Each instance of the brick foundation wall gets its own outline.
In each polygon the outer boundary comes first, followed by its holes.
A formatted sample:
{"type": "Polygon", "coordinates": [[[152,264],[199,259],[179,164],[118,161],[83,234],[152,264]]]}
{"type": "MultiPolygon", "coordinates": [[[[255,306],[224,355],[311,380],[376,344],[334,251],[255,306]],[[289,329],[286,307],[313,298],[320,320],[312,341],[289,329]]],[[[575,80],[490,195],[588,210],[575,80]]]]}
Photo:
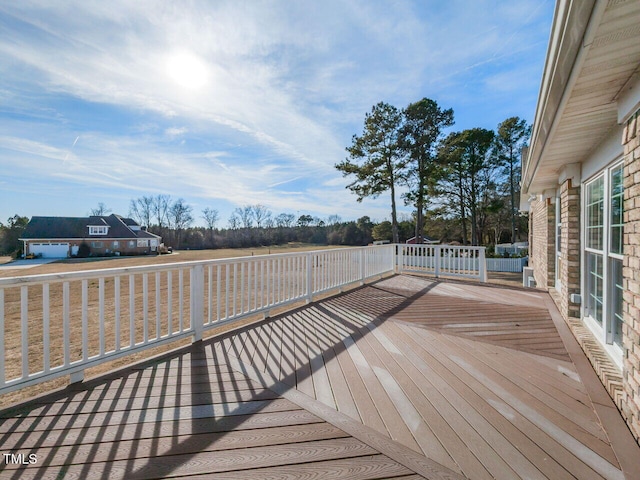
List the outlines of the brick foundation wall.
{"type": "Polygon", "coordinates": [[[640,110],[626,124],[623,132],[624,156],[624,240],[623,285],[624,290],[623,305],[624,320],[623,331],[623,390],[622,413],[636,439],[640,439],[640,110]]]}
{"type": "Polygon", "coordinates": [[[533,201],[530,206],[530,236],[529,265],[534,267],[534,274],[537,286],[542,288],[553,287],[555,283],[555,206],[545,199],[533,201]]]}

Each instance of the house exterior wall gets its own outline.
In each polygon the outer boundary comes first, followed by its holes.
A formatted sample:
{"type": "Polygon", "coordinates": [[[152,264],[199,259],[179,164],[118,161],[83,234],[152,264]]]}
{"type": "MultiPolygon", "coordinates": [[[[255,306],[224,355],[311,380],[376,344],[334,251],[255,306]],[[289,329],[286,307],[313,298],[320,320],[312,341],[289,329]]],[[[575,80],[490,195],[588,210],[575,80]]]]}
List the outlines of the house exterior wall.
{"type": "Polygon", "coordinates": [[[530,210],[530,264],[534,269],[534,276],[537,286],[545,288],[554,286],[555,270],[555,261],[554,257],[555,249],[555,206],[551,203],[550,199],[538,198],[531,203],[530,210]]]}
{"type": "Polygon", "coordinates": [[[623,415],[636,439],[640,441],[640,118],[640,79],[637,74],[640,63],[640,33],[629,25],[640,25],[640,2],[581,2],[558,0],[556,9],[531,138],[522,170],[522,193],[531,197],[546,198],[554,192],[559,196],[560,258],[556,286],[552,271],[551,246],[555,246],[548,207],[536,203],[531,205],[533,235],[531,252],[537,286],[548,290],[604,385],[623,415]]]}
{"type": "Polygon", "coordinates": [[[558,307],[564,318],[574,317],[580,318],[580,305],[570,301],[571,294],[580,294],[580,288],[580,185],[573,187],[571,178],[563,182],[560,188],[561,250],[561,266],[559,274],[561,281],[559,291],[559,302],[558,307]]]}
{"type": "Polygon", "coordinates": [[[116,255],[114,254],[129,255],[139,255],[151,253],[156,253],[159,242],[156,239],[155,246],[151,245],[151,239],[147,240],[146,246],[138,246],[138,239],[103,239],[95,238],[79,239],[36,240],[25,240],[25,254],[30,253],[30,244],[34,243],[36,244],[54,242],[55,243],[69,243],[69,250],[66,256],[73,256],[77,251],[82,243],[86,243],[90,249],[91,255],[95,256],[116,255]]]}
{"type": "Polygon", "coordinates": [[[624,290],[623,299],[623,391],[622,412],[630,428],[636,439],[640,439],[640,109],[627,121],[623,133],[624,155],[624,234],[623,286],[624,290]]]}

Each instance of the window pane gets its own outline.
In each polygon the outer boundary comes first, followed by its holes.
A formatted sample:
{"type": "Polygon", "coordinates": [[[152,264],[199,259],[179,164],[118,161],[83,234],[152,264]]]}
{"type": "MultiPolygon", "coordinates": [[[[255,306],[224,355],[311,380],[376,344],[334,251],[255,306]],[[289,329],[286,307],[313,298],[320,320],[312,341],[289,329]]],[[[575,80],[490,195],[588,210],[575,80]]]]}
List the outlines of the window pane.
{"type": "Polygon", "coordinates": [[[594,253],[588,252],[587,257],[588,282],[587,289],[588,293],[587,304],[590,316],[602,326],[603,288],[603,260],[602,255],[594,253]]]}
{"type": "Polygon", "coordinates": [[[622,336],[623,314],[623,279],[622,272],[623,262],[619,259],[612,258],[611,261],[612,297],[612,311],[613,323],[612,327],[613,337],[613,342],[622,347],[622,336]]]}
{"type": "Polygon", "coordinates": [[[598,250],[603,250],[604,214],[604,177],[600,177],[587,185],[587,217],[586,221],[587,237],[587,247],[598,250]]]}
{"type": "Polygon", "coordinates": [[[623,170],[621,165],[611,171],[611,204],[610,227],[610,253],[623,254],[623,170]]]}

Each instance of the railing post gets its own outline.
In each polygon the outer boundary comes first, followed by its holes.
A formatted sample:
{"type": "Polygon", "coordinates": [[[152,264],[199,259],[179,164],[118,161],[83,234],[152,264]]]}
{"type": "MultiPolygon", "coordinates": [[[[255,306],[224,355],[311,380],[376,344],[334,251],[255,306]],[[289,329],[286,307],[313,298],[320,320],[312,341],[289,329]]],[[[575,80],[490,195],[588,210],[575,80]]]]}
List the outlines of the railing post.
{"type": "Polygon", "coordinates": [[[435,245],[434,248],[434,273],[436,278],[440,277],[441,259],[441,246],[439,245],[435,245]]]}
{"type": "Polygon", "coordinates": [[[480,247],[479,250],[479,278],[481,282],[486,283],[487,281],[487,269],[486,260],[485,247],[480,247]]]}
{"type": "Polygon", "coordinates": [[[365,247],[362,247],[359,251],[360,273],[360,285],[364,285],[365,275],[366,275],[365,264],[365,247]]]}
{"type": "Polygon", "coordinates": [[[391,266],[390,271],[396,273],[396,262],[397,264],[396,253],[397,249],[395,245],[391,245],[386,249],[389,251],[390,261],[391,263],[390,268],[391,266]]]}
{"type": "Polygon", "coordinates": [[[71,384],[75,383],[79,383],[83,381],[84,379],[84,370],[82,369],[70,373],[70,382],[71,384]]]}
{"type": "Polygon", "coordinates": [[[193,332],[192,337],[192,342],[196,342],[202,340],[204,316],[204,265],[195,265],[190,271],[190,310],[191,316],[190,320],[191,326],[193,332]]]}
{"type": "Polygon", "coordinates": [[[307,253],[306,257],[307,261],[306,280],[306,285],[307,289],[306,296],[306,303],[312,302],[313,298],[313,253],[307,253]]]}
{"type": "Polygon", "coordinates": [[[395,273],[402,273],[402,269],[404,262],[404,257],[403,259],[404,252],[403,248],[401,244],[394,244],[395,252],[395,273]]]}

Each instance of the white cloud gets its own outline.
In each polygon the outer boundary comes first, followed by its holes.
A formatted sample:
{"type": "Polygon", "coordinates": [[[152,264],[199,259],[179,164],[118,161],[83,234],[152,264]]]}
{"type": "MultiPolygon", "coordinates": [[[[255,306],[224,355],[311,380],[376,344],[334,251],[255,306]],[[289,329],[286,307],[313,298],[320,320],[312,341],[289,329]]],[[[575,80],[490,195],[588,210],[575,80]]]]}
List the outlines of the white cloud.
{"type": "Polygon", "coordinates": [[[188,133],[189,129],[186,127],[172,127],[165,129],[165,135],[172,138],[182,136],[188,133]]]}
{"type": "Polygon", "coordinates": [[[534,76],[524,57],[532,47],[543,51],[546,32],[541,34],[540,19],[548,26],[548,3],[534,0],[504,1],[497,9],[492,1],[455,2],[285,1],[253,2],[196,0],[187,4],[146,0],[108,2],[84,0],[52,3],[25,0],[0,5],[5,31],[0,38],[0,98],[9,114],[0,113],[0,127],[6,136],[2,145],[11,155],[0,154],[0,166],[13,165],[16,152],[25,163],[8,174],[13,178],[28,179],[26,166],[37,167],[44,177],[144,194],[152,190],[237,203],[268,203],[275,210],[291,210],[289,203],[311,211],[346,214],[387,208],[382,198],[359,204],[344,187],[348,182],[333,167],[343,159],[352,135],[361,131],[365,113],[378,101],[387,101],[401,107],[426,95],[453,105],[472,108],[475,96],[522,97],[534,87],[523,81],[534,76]],[[167,71],[167,61],[178,52],[192,60],[167,71]]]}

